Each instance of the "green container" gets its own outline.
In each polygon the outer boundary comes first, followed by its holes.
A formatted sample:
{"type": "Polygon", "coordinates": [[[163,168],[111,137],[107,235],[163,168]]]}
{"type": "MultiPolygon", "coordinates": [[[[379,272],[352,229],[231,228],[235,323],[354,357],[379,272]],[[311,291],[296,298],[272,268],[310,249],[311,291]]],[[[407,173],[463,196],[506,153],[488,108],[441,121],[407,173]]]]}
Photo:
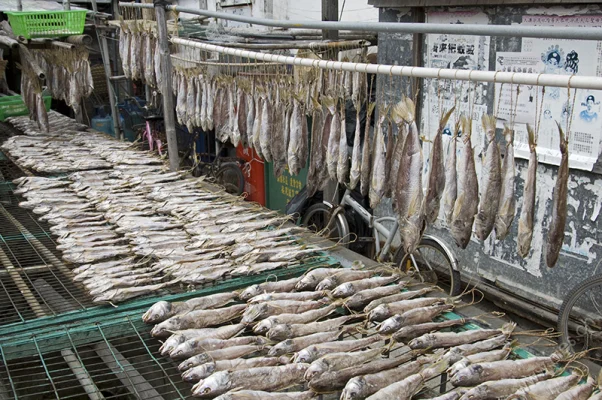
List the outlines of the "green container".
{"type": "Polygon", "coordinates": [[[36,38],[61,37],[82,34],[84,30],[87,10],[77,10],[75,11],[46,11],[24,12],[6,12],[13,31],[16,36],[22,36],[27,39],[36,38]]]}
{"type": "MultiPolygon", "coordinates": [[[[14,116],[20,116],[29,114],[29,110],[23,101],[21,95],[11,96],[0,97],[0,121],[5,121],[6,118],[14,116]]],[[[50,96],[43,96],[45,107],[48,112],[51,106],[52,97],[50,96]]]]}

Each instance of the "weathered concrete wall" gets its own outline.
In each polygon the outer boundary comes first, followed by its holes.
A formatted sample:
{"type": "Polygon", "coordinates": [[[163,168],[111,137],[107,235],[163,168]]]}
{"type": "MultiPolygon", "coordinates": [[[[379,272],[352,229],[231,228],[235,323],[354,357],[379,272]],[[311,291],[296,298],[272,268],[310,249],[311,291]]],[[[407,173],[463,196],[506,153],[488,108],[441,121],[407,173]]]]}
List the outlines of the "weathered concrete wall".
{"type": "MultiPolygon", "coordinates": [[[[557,308],[569,289],[594,273],[602,257],[600,211],[602,204],[602,176],[595,173],[572,169],[569,184],[569,202],[564,244],[558,264],[552,270],[545,265],[545,252],[547,232],[551,218],[552,194],[557,175],[557,166],[540,164],[538,169],[535,229],[530,255],[524,260],[518,256],[516,247],[517,226],[527,165],[526,160],[517,159],[516,195],[517,199],[516,217],[510,234],[504,241],[496,241],[491,237],[482,244],[475,236],[465,251],[455,245],[444,222],[440,220],[434,226],[429,228],[429,232],[445,240],[455,252],[459,261],[463,274],[475,274],[513,292],[546,305],[557,308]]],[[[456,8],[452,10],[481,11],[487,15],[490,24],[506,24],[519,23],[525,14],[570,15],[576,13],[602,15],[598,7],[583,6],[571,8],[559,7],[535,10],[524,6],[508,7],[456,8]]],[[[412,50],[411,35],[381,35],[379,39],[378,63],[412,65],[412,50]]],[[[500,51],[521,51],[521,40],[514,38],[491,38],[488,57],[489,70],[494,70],[496,53],[500,51]]],[[[379,98],[397,102],[403,93],[408,93],[407,84],[397,79],[397,85],[389,85],[389,77],[379,77],[379,98]]],[[[381,21],[394,22],[411,21],[409,10],[385,9],[379,13],[381,21]]],[[[482,101],[488,112],[493,113],[494,95],[493,84],[483,87],[482,101]]],[[[388,198],[376,209],[376,214],[382,216],[393,215],[388,198]]],[[[478,135],[473,144],[477,158],[482,148],[482,137],[478,135]]],[[[429,114],[423,108],[422,126],[429,114]]],[[[450,10],[443,8],[426,10],[429,12],[450,10]]],[[[481,159],[477,159],[477,171],[480,171],[481,159]]],[[[425,145],[425,159],[428,163],[428,151],[425,145]]],[[[497,139],[502,141],[500,132],[497,139]]],[[[423,85],[423,93],[428,92],[423,85]]]]}

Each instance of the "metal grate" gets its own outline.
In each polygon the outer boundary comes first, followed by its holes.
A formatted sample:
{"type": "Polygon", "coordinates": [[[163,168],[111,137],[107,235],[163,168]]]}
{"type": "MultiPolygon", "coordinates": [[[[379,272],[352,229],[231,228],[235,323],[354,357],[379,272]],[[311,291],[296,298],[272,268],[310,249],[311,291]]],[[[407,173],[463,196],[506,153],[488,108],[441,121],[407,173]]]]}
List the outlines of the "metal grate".
{"type": "Polygon", "coordinates": [[[25,174],[0,152],[0,247],[0,308],[3,312],[0,316],[0,325],[27,321],[37,317],[57,315],[68,311],[83,310],[92,304],[82,287],[73,283],[71,272],[60,260],[60,253],[56,248],[56,244],[50,235],[48,224],[39,221],[28,211],[19,207],[18,202],[25,200],[14,193],[14,186],[11,181],[25,174]]]}
{"type": "Polygon", "coordinates": [[[63,328],[55,332],[32,337],[14,338],[9,342],[0,343],[0,354],[2,361],[0,368],[0,396],[3,391],[7,398],[32,399],[87,399],[180,399],[189,398],[191,386],[182,381],[176,366],[167,360],[155,357],[161,344],[149,335],[149,327],[144,325],[138,315],[124,317],[107,322],[78,324],[77,327],[63,328]]]}

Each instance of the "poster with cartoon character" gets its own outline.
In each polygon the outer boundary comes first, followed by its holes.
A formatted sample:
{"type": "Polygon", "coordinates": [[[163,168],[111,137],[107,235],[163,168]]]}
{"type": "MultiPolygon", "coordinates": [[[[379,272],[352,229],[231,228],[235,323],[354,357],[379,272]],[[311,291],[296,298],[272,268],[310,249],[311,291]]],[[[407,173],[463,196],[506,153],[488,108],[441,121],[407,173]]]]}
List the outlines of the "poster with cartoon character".
{"type": "MultiPolygon", "coordinates": [[[[516,157],[523,158],[529,157],[526,129],[526,123],[534,124],[540,120],[538,139],[539,162],[558,165],[560,160],[558,128],[556,122],[570,135],[569,152],[570,167],[580,169],[591,170],[598,159],[602,137],[602,121],[599,117],[602,93],[598,91],[572,90],[569,95],[567,88],[532,88],[526,87],[518,98],[518,106],[521,110],[516,113],[515,140],[516,157]]],[[[602,44],[594,41],[579,41],[554,39],[522,38],[521,52],[496,54],[496,60],[502,58],[504,65],[496,61],[496,70],[500,68],[522,69],[526,66],[533,67],[533,73],[593,76],[602,76],[602,44]],[[536,60],[538,65],[532,65],[536,60]]],[[[588,27],[602,27],[602,15],[577,15],[567,16],[525,15],[522,21],[522,25],[537,26],[588,27]]],[[[511,97],[508,89],[496,85],[496,102],[499,96],[500,110],[506,110],[511,97]]],[[[500,112],[499,119],[509,118],[510,113],[500,112]]],[[[515,101],[517,93],[513,93],[515,101]]]]}

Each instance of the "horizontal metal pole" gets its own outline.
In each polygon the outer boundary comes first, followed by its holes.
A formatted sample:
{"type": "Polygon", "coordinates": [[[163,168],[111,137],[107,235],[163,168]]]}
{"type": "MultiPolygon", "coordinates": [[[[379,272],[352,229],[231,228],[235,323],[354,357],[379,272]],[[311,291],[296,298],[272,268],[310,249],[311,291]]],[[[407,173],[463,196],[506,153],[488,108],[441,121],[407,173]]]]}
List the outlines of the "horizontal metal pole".
{"type": "MultiPolygon", "coordinates": [[[[257,25],[288,28],[361,31],[392,33],[446,34],[465,35],[513,37],[550,38],[559,39],[590,40],[602,40],[602,28],[578,27],[556,27],[509,25],[450,24],[414,23],[362,22],[322,21],[296,20],[278,20],[243,16],[220,12],[216,12],[176,6],[168,6],[166,9],[181,12],[257,25]]],[[[119,2],[119,6],[135,8],[153,8],[153,4],[119,2]]]]}
{"type": "Polygon", "coordinates": [[[420,78],[434,78],[478,82],[492,82],[513,84],[573,88],[596,90],[602,90],[602,77],[586,76],[575,76],[548,74],[535,74],[487,71],[449,69],[358,63],[345,62],[294,57],[255,52],[245,50],[223,47],[201,42],[173,37],[171,39],[172,43],[196,48],[206,51],[210,51],[240,57],[285,64],[326,69],[387,75],[402,76],[420,78]]]}

